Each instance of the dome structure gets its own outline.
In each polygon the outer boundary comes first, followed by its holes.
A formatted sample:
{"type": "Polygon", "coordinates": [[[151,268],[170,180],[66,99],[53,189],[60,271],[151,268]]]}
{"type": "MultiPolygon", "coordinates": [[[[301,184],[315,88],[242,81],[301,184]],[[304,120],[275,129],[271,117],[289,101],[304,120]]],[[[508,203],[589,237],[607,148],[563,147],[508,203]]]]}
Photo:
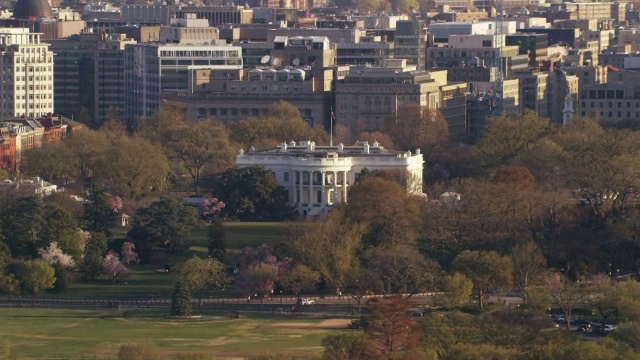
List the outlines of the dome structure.
{"type": "Polygon", "coordinates": [[[17,19],[30,19],[49,18],[53,17],[51,6],[47,0],[18,0],[14,7],[13,12],[13,17],[17,19]]]}

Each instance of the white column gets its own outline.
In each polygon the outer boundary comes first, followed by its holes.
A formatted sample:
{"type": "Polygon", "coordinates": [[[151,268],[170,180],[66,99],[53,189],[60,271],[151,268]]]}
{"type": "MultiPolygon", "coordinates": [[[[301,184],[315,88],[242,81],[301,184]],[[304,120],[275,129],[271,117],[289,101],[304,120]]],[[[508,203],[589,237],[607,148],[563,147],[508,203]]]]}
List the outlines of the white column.
{"type": "Polygon", "coordinates": [[[303,179],[304,181],[303,173],[302,171],[298,171],[299,175],[299,201],[298,199],[299,204],[300,204],[304,203],[303,190],[303,179]]]}
{"type": "Polygon", "coordinates": [[[327,206],[328,202],[327,196],[326,185],[326,172],[324,171],[321,172],[322,176],[322,196],[321,194],[322,206],[323,208],[327,206]]]}
{"type": "Polygon", "coordinates": [[[347,203],[347,189],[348,175],[347,171],[343,171],[343,202],[346,203],[347,203]]]}
{"type": "Polygon", "coordinates": [[[334,204],[334,206],[337,205],[338,196],[337,187],[337,172],[335,171],[333,171],[333,198],[332,200],[334,204]]]}
{"type": "Polygon", "coordinates": [[[313,171],[309,171],[309,178],[310,182],[309,187],[309,203],[310,207],[314,202],[314,198],[315,198],[313,191],[313,171]]]}
{"type": "Polygon", "coordinates": [[[290,171],[289,174],[289,180],[291,181],[290,190],[291,196],[290,194],[290,199],[292,204],[297,204],[296,193],[296,179],[295,175],[296,175],[295,171],[290,171]]]}

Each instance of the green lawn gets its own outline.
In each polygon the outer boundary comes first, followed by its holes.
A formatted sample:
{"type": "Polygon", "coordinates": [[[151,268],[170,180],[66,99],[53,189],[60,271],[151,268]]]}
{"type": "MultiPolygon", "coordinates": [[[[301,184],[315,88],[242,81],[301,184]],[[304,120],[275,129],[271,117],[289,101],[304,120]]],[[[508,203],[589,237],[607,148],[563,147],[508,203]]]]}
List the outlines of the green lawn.
{"type": "MultiPolygon", "coordinates": [[[[100,283],[85,283],[78,281],[72,283],[65,292],[58,294],[45,294],[46,297],[110,298],[147,298],[151,293],[156,297],[166,298],[171,297],[176,280],[175,273],[158,272],[158,266],[148,265],[133,265],[129,267],[131,272],[128,277],[119,283],[113,284],[108,281],[100,283]]],[[[243,248],[247,246],[255,247],[264,244],[274,245],[282,239],[284,223],[262,223],[234,222],[225,224],[229,257],[226,262],[229,267],[235,263],[235,255],[243,248]]],[[[188,253],[178,256],[169,256],[166,263],[174,265],[194,255],[207,257],[207,227],[203,226],[194,229],[191,236],[194,243],[188,253]]],[[[123,232],[114,232],[114,238],[124,238],[127,234],[123,232]]],[[[208,295],[216,295],[216,292],[208,295]]]]}
{"type": "Polygon", "coordinates": [[[269,352],[274,353],[284,352],[297,355],[316,355],[321,352],[320,340],[329,333],[343,330],[348,320],[330,319],[299,319],[284,317],[241,318],[234,320],[228,320],[222,317],[206,316],[199,320],[177,320],[162,316],[145,319],[135,319],[125,318],[117,312],[78,310],[0,309],[0,339],[7,339],[12,344],[12,356],[20,355],[39,359],[67,357],[77,358],[83,355],[115,355],[122,344],[140,341],[149,341],[155,344],[166,354],[174,354],[178,352],[207,352],[216,354],[220,359],[241,357],[269,352]]]}

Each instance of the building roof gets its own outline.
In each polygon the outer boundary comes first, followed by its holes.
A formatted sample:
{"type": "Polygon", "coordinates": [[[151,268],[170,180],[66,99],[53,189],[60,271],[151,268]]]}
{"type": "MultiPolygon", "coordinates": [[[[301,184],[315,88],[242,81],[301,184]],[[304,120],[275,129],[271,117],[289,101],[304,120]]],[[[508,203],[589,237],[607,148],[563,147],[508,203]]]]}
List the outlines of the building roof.
{"type": "Polygon", "coordinates": [[[30,19],[49,18],[53,18],[53,13],[50,5],[47,0],[18,0],[14,7],[13,13],[14,18],[21,19],[30,19]]]}
{"type": "Polygon", "coordinates": [[[243,156],[250,155],[255,156],[275,154],[297,157],[301,156],[308,157],[325,157],[329,154],[337,154],[341,157],[399,157],[420,155],[419,148],[413,155],[409,152],[389,150],[384,148],[377,141],[370,145],[368,142],[356,142],[356,144],[351,146],[346,146],[342,144],[330,146],[316,146],[315,141],[302,141],[297,143],[293,141],[289,143],[282,143],[277,147],[265,150],[257,150],[252,147],[248,152],[240,151],[243,156]]]}

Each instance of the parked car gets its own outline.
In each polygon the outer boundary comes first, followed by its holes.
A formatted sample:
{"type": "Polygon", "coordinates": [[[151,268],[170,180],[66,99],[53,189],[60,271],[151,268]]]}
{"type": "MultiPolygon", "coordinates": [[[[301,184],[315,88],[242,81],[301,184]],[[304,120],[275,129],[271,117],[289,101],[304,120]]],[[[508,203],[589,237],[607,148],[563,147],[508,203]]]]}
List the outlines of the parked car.
{"type": "Polygon", "coordinates": [[[593,329],[589,326],[585,325],[579,325],[577,331],[582,332],[591,332],[592,330],[593,329]]]}
{"type": "Polygon", "coordinates": [[[411,316],[412,317],[421,317],[423,316],[423,312],[419,310],[415,309],[410,309],[412,310],[407,311],[407,315],[411,316]]]}
{"type": "Polygon", "coordinates": [[[302,298],[301,301],[301,305],[311,305],[315,304],[315,301],[309,298],[302,298]]]}
{"type": "Polygon", "coordinates": [[[589,328],[590,330],[593,326],[593,322],[591,321],[586,320],[582,319],[578,319],[580,320],[576,320],[576,324],[579,326],[583,326],[589,328]]]}
{"type": "Polygon", "coordinates": [[[607,334],[612,331],[618,328],[617,327],[617,326],[605,324],[601,324],[603,325],[596,326],[593,330],[594,333],[605,334],[607,334]]]}

